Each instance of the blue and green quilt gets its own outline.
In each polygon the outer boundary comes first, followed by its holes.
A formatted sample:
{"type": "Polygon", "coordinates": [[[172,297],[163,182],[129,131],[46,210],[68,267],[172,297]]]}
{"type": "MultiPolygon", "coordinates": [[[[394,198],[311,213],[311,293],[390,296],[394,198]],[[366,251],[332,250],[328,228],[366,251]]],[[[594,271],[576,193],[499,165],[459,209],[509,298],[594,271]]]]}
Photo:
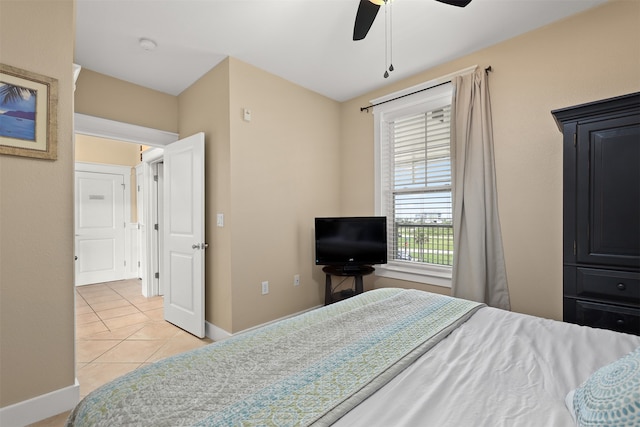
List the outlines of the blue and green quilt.
{"type": "Polygon", "coordinates": [[[313,311],[235,336],[229,339],[178,355],[138,369],[97,389],[82,400],[70,415],[66,426],[287,426],[330,425],[382,386],[473,314],[482,304],[415,290],[379,289],[313,311]]]}

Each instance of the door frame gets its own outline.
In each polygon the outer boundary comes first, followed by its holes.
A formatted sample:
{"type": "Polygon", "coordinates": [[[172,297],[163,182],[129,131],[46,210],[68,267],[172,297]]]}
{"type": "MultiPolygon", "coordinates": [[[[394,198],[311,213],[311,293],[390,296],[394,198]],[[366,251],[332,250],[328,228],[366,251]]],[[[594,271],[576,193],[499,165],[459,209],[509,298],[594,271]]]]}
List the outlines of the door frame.
{"type": "Polygon", "coordinates": [[[154,224],[160,223],[159,214],[161,207],[162,200],[160,196],[162,190],[160,181],[155,182],[154,178],[158,166],[163,160],[164,149],[160,148],[153,148],[142,153],[142,185],[145,190],[143,196],[143,210],[141,232],[142,230],[142,241],[145,247],[144,254],[144,258],[142,262],[142,292],[145,297],[156,296],[161,294],[161,281],[163,276],[162,265],[159,260],[162,249],[161,233],[154,229],[154,224]],[[159,278],[155,278],[155,273],[159,273],[159,278]]]}
{"type": "MultiPolygon", "coordinates": [[[[121,141],[146,145],[158,148],[162,148],[171,143],[179,140],[179,134],[131,124],[78,113],[74,113],[74,134],[82,134],[92,136],[112,139],[121,141]]],[[[144,279],[148,277],[149,262],[142,262],[146,264],[143,276],[143,282],[142,291],[145,296],[150,296],[157,295],[157,286],[154,293],[153,281],[144,279]]],[[[148,174],[146,179],[153,179],[150,168],[143,166],[143,175],[148,174]]],[[[148,247],[149,241],[148,236],[143,242],[145,249],[141,248],[143,254],[152,249],[148,247]]],[[[145,206],[144,215],[147,215],[148,206],[145,206]]],[[[145,193],[145,200],[149,199],[145,193]]],[[[162,152],[162,150],[158,150],[156,153],[162,152]]]]}
{"type": "Polygon", "coordinates": [[[163,147],[179,139],[179,134],[131,124],[78,113],[74,113],[74,133],[106,138],[158,147],[163,147]]]}

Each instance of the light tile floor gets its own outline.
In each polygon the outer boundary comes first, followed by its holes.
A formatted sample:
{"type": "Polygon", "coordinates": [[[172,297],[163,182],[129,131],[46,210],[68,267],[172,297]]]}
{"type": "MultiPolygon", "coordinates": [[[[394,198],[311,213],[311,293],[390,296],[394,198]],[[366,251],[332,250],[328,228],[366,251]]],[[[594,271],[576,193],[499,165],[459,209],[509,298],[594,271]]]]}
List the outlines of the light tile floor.
{"type": "MultiPolygon", "coordinates": [[[[205,345],[212,342],[209,338],[200,339],[165,321],[163,317],[163,297],[145,298],[142,294],[140,280],[124,280],[120,281],[76,287],[76,373],[80,386],[80,397],[82,398],[101,385],[137,368],[175,354],[205,345]]],[[[31,427],[63,427],[69,412],[66,412],[31,425],[31,427]]]]}

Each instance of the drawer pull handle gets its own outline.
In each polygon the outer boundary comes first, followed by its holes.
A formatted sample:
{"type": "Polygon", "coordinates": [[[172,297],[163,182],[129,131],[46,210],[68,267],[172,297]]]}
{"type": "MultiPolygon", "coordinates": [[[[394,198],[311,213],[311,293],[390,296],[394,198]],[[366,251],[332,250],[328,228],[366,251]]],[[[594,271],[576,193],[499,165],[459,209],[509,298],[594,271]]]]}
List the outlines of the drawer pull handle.
{"type": "Polygon", "coordinates": [[[618,289],[622,291],[623,291],[627,288],[626,287],[624,283],[618,283],[617,286],[618,289]]]}

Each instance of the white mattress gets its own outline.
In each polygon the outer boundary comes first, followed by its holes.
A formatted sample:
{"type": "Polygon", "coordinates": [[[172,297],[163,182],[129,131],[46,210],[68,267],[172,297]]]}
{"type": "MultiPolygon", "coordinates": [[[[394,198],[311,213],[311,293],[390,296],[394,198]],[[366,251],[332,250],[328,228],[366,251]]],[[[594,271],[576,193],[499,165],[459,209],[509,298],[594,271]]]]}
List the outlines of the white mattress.
{"type": "Polygon", "coordinates": [[[564,401],[566,394],[579,385],[600,367],[614,361],[640,346],[640,337],[549,320],[486,307],[481,309],[464,324],[399,375],[334,424],[339,427],[404,426],[410,427],[421,426],[504,426],[531,427],[572,426],[573,421],[564,401]]]}

